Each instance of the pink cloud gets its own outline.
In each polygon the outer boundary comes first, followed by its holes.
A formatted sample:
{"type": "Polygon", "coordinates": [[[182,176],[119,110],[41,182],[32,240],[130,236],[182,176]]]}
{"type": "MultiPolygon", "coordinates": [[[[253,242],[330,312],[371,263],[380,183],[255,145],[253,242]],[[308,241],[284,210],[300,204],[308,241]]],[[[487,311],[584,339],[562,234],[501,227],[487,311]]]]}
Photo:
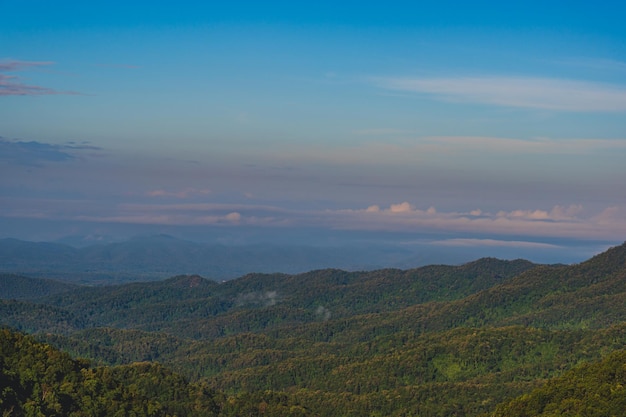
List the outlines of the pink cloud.
{"type": "Polygon", "coordinates": [[[398,204],[393,204],[384,210],[375,205],[359,210],[340,210],[327,213],[324,220],[334,228],[354,230],[417,231],[437,231],[471,233],[490,233],[498,235],[512,235],[553,237],[621,239],[626,235],[626,217],[619,207],[610,207],[595,215],[586,215],[581,205],[555,206],[549,210],[536,209],[532,210],[520,209],[492,213],[477,209],[467,212],[439,212],[433,207],[423,211],[406,202],[398,204]]]}
{"type": "Polygon", "coordinates": [[[607,208],[593,218],[597,222],[601,224],[609,225],[618,223],[618,222],[622,221],[626,218],[626,214],[618,207],[613,206],[607,208]]]}
{"type": "Polygon", "coordinates": [[[501,211],[497,213],[496,217],[515,218],[530,220],[549,220],[553,221],[562,220],[569,220],[574,219],[577,215],[581,214],[583,210],[581,205],[571,205],[567,207],[556,205],[550,211],[542,210],[514,210],[509,212],[501,211]]]}
{"type": "Polygon", "coordinates": [[[389,209],[390,212],[395,213],[408,213],[414,211],[414,209],[410,203],[406,202],[402,202],[404,203],[396,204],[392,204],[389,209]]]}
{"type": "Polygon", "coordinates": [[[32,67],[45,66],[54,64],[54,62],[48,61],[30,61],[8,60],[0,61],[0,71],[7,72],[11,72],[18,71],[22,69],[32,67]]]}
{"type": "Polygon", "coordinates": [[[530,240],[542,237],[588,239],[623,240],[626,235],[626,207],[614,206],[592,212],[577,204],[568,206],[558,205],[551,208],[531,209],[519,209],[504,211],[487,211],[476,208],[470,211],[438,210],[433,207],[420,209],[407,202],[382,207],[375,205],[365,206],[360,209],[309,209],[287,209],[279,207],[248,204],[188,203],[165,204],[159,203],[119,204],[103,209],[100,204],[73,204],[74,210],[69,213],[66,202],[53,200],[43,200],[29,206],[37,206],[38,210],[24,210],[24,200],[0,198],[0,217],[38,218],[138,224],[183,225],[213,225],[227,227],[261,226],[266,227],[313,227],[326,229],[398,232],[419,234],[425,232],[445,233],[450,236],[478,234],[482,236],[490,234],[493,240],[454,240],[446,244],[525,246],[524,239],[516,240],[523,236],[530,240]],[[508,241],[499,237],[516,236],[515,240],[508,241]]]}
{"type": "Polygon", "coordinates": [[[237,223],[241,220],[242,217],[240,213],[236,212],[231,212],[225,216],[226,219],[232,222],[237,223]]]}
{"type": "Polygon", "coordinates": [[[25,96],[48,95],[68,94],[73,95],[80,93],[68,91],[58,91],[50,88],[34,85],[24,84],[19,77],[15,75],[10,75],[2,74],[2,72],[12,72],[21,71],[29,68],[45,66],[54,64],[53,62],[45,61],[31,61],[5,60],[0,63],[0,96],[25,96]]]}

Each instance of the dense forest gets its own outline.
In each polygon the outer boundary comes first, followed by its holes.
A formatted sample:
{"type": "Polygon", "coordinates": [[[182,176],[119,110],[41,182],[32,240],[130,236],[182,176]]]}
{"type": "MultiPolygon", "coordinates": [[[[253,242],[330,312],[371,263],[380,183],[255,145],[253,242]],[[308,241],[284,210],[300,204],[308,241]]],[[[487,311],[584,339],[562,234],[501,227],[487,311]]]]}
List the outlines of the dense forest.
{"type": "Polygon", "coordinates": [[[179,276],[161,281],[97,287],[79,286],[9,274],[0,275],[0,323],[15,330],[4,330],[2,353],[2,410],[9,415],[156,415],[475,416],[622,415],[614,410],[624,410],[624,382],[626,335],[626,245],[621,245],[578,265],[535,265],[526,261],[505,261],[487,258],[459,266],[436,265],[409,270],[391,269],[356,273],[333,269],[297,274],[251,274],[221,284],[198,276],[179,276]],[[129,408],[104,409],[110,395],[129,408]],[[90,407],[98,412],[80,414],[90,407]]]}
{"type": "Polygon", "coordinates": [[[224,416],[258,415],[305,416],[312,415],[303,408],[293,403],[289,397],[269,392],[258,393],[254,395],[226,396],[212,390],[203,383],[190,383],[182,377],[158,364],[145,362],[113,367],[92,367],[85,360],[76,360],[46,344],[38,343],[31,337],[5,329],[0,329],[0,410],[3,416],[57,416],[61,417],[160,416],[224,416]]]}

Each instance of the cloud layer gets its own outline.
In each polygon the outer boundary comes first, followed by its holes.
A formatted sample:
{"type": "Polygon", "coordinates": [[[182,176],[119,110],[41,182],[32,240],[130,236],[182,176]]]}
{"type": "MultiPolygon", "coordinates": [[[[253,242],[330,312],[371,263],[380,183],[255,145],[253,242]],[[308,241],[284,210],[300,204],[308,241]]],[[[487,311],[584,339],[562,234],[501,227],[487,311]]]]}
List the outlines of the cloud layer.
{"type": "MultiPolygon", "coordinates": [[[[406,234],[442,233],[460,236],[477,235],[487,235],[505,237],[523,236],[527,238],[560,238],[614,240],[621,241],[626,235],[626,207],[613,206],[594,212],[586,211],[582,205],[555,206],[550,209],[520,209],[489,212],[478,208],[467,212],[441,211],[432,206],[421,210],[407,201],[389,205],[386,209],[374,204],[361,209],[323,210],[288,209],[269,205],[197,203],[176,204],[152,203],[127,203],[106,205],[72,202],[72,209],[68,209],[69,202],[51,201],[30,202],[40,208],[36,211],[23,210],[24,202],[6,198],[3,202],[0,216],[5,217],[79,221],[84,222],[179,226],[214,226],[283,228],[288,227],[316,228],[330,230],[340,230],[394,232],[406,234]]],[[[461,244],[465,241],[449,241],[448,244],[461,244]]],[[[486,239],[482,244],[490,244],[486,239]]]]}
{"type": "Polygon", "coordinates": [[[431,95],[440,100],[463,103],[477,103],[501,106],[580,112],[626,112],[626,89],[622,86],[581,81],[541,78],[496,76],[492,77],[406,78],[379,78],[372,80],[380,87],[392,90],[431,95]]]}
{"type": "MultiPolygon", "coordinates": [[[[302,163],[297,174],[290,170],[287,177],[271,175],[264,177],[254,168],[232,166],[229,170],[219,164],[181,168],[169,161],[147,161],[138,157],[122,161],[103,154],[97,148],[85,143],[52,144],[9,140],[0,137],[0,160],[14,174],[0,182],[4,194],[0,206],[0,217],[71,221],[97,224],[108,223],[145,225],[286,228],[388,232],[409,234],[444,233],[458,238],[485,237],[514,240],[519,236],[530,238],[563,238],[621,240],[626,236],[626,208],[623,201],[614,197],[622,183],[610,185],[605,179],[602,187],[610,193],[610,198],[601,199],[601,187],[593,186],[594,199],[579,193],[554,196],[554,187],[543,202],[531,202],[506,188],[493,189],[488,182],[468,182],[466,187],[455,175],[454,182],[439,182],[432,176],[439,171],[422,171],[424,175],[385,176],[376,171],[367,178],[357,178],[346,184],[337,184],[337,175],[354,172],[364,173],[359,159],[371,156],[368,152],[354,160],[355,170],[348,170],[350,164],[341,161],[342,151],[333,155],[339,159],[335,165],[328,163],[321,174],[302,163]],[[454,187],[455,200],[463,199],[463,204],[448,205],[445,196],[437,200],[432,191],[444,187],[449,194],[454,187]],[[334,192],[352,194],[340,202],[322,199],[334,192]],[[419,202],[402,198],[416,191],[424,193],[419,202]],[[378,186],[377,196],[369,196],[374,183],[378,186]],[[574,204],[553,205],[558,201],[578,202],[574,204]],[[403,180],[412,183],[406,187],[397,185],[403,180]],[[322,197],[316,201],[312,189],[322,197]],[[15,186],[15,178],[19,178],[20,187],[15,186]],[[390,192],[386,197],[380,197],[381,192],[390,192]]],[[[620,140],[570,140],[567,148],[551,140],[526,141],[511,139],[468,137],[422,138],[420,143],[403,145],[389,151],[402,161],[417,154],[433,161],[436,154],[445,154],[449,160],[453,151],[465,149],[483,153],[485,149],[518,155],[525,153],[587,153],[596,146],[618,157],[626,145],[620,140]]],[[[380,149],[377,158],[392,160],[380,149]]],[[[568,184],[573,181],[571,175],[566,178],[568,184]]]]}
{"type": "Polygon", "coordinates": [[[549,210],[535,209],[521,209],[505,211],[487,212],[477,209],[467,212],[440,212],[433,207],[423,210],[417,208],[407,202],[393,204],[384,209],[374,206],[359,210],[345,210],[338,212],[333,220],[335,227],[349,229],[391,230],[409,232],[433,232],[482,233],[497,235],[571,238],[590,239],[613,239],[622,240],[626,233],[626,210],[622,207],[612,206],[595,213],[587,213],[581,205],[555,206],[549,210]]]}

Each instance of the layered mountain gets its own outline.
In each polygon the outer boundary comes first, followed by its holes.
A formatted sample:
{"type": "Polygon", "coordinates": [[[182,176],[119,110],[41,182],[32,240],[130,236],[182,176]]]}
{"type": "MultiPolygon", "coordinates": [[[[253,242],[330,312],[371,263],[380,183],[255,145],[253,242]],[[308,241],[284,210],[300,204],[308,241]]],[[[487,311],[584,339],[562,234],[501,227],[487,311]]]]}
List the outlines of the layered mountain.
{"type": "MultiPolygon", "coordinates": [[[[183,240],[164,235],[134,237],[125,241],[107,241],[90,240],[77,246],[71,246],[62,242],[28,242],[15,239],[0,239],[0,273],[14,273],[32,277],[49,278],[90,285],[102,285],[159,280],[182,274],[197,274],[218,281],[232,279],[251,273],[280,273],[297,274],[312,270],[332,268],[353,271],[375,270],[385,268],[397,268],[406,269],[435,264],[458,265],[482,257],[495,255],[507,259],[531,257],[542,262],[555,257],[532,252],[515,253],[512,248],[474,248],[432,245],[416,243],[409,244],[395,240],[375,242],[367,237],[327,241],[299,236],[297,242],[279,241],[272,243],[260,242],[258,238],[249,241],[242,237],[237,243],[221,244],[216,241],[202,243],[183,240]]],[[[576,261],[583,259],[578,251],[572,251],[572,255],[565,255],[576,261]]]]}
{"type": "MultiPolygon", "coordinates": [[[[379,270],[368,272],[350,272],[333,269],[319,270],[296,275],[280,274],[251,274],[219,284],[196,275],[175,277],[162,281],[98,287],[76,287],[71,291],[51,293],[36,300],[30,308],[34,315],[42,305],[46,308],[44,314],[51,314],[50,308],[60,309],[86,327],[107,326],[148,330],[165,331],[184,337],[210,337],[220,334],[261,329],[274,326],[324,321],[333,318],[351,317],[361,314],[396,310],[434,300],[455,300],[501,283],[536,266],[524,260],[506,261],[486,258],[460,266],[431,266],[408,270],[379,270]]],[[[12,275],[4,275],[5,286],[26,286],[18,283],[33,279],[12,275]]],[[[6,313],[3,323],[20,327],[19,316],[6,313]]],[[[46,328],[24,328],[31,331],[46,331],[46,328]]]]}
{"type": "Polygon", "coordinates": [[[157,280],[180,274],[196,273],[217,280],[231,279],[253,272],[271,273],[278,271],[285,273],[298,273],[314,269],[333,267],[351,270],[373,270],[385,265],[395,265],[411,257],[412,253],[397,246],[391,250],[387,247],[357,246],[322,247],[302,245],[275,245],[259,244],[228,246],[211,243],[198,243],[178,239],[165,235],[132,238],[126,241],[92,245],[84,247],[74,247],[59,243],[29,242],[13,239],[0,239],[0,272],[58,279],[86,284],[105,284],[157,280]]]}
{"type": "MultiPolygon", "coordinates": [[[[475,416],[512,409],[528,399],[545,405],[542,414],[567,402],[559,390],[550,386],[564,381],[584,363],[622,360],[607,356],[626,347],[626,245],[621,245],[578,265],[542,266],[523,261],[503,261],[487,258],[459,266],[431,266],[409,270],[390,269],[366,272],[348,272],[331,268],[300,274],[251,274],[221,284],[196,276],[180,276],[162,281],[102,287],[82,287],[34,299],[3,301],[2,322],[33,332],[58,347],[101,364],[127,364],[139,361],[158,361],[192,379],[202,381],[214,390],[253,396],[263,392],[278,393],[317,416],[366,415],[475,416]]],[[[616,400],[609,395],[598,408],[613,409],[616,400]]],[[[585,395],[575,395],[571,401],[584,401],[585,395]]]]}

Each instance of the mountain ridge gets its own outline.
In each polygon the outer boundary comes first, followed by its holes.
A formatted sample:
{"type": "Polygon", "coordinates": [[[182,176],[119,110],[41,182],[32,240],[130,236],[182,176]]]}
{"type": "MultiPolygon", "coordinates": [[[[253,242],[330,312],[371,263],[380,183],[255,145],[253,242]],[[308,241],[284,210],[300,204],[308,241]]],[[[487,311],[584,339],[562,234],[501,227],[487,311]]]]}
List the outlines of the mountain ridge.
{"type": "Polygon", "coordinates": [[[406,415],[408,411],[427,417],[447,415],[484,416],[528,393],[581,364],[598,360],[626,346],[626,243],[575,265],[535,265],[522,260],[504,261],[487,257],[458,266],[433,265],[408,270],[388,269],[360,272],[326,269],[299,274],[248,274],[234,280],[219,283],[194,275],[172,277],[161,281],[101,287],[88,287],[31,300],[0,302],[13,312],[11,318],[24,329],[39,324],[37,337],[75,354],[106,364],[126,364],[138,361],[158,361],[191,379],[232,395],[255,395],[274,391],[321,417],[341,415],[406,415]]]}
{"type": "MultiPolygon", "coordinates": [[[[387,268],[406,269],[436,264],[459,265],[498,252],[497,248],[490,251],[464,248],[442,247],[423,244],[409,245],[391,242],[373,244],[358,240],[340,245],[316,244],[303,242],[299,244],[278,243],[268,244],[255,243],[226,245],[215,242],[193,242],[166,235],[139,236],[122,241],[89,241],[90,245],[72,246],[62,242],[31,242],[10,238],[0,239],[0,272],[57,279],[70,282],[94,285],[158,280],[181,274],[198,274],[218,281],[232,279],[251,273],[281,273],[296,274],[319,269],[332,268],[354,271],[374,270],[387,268]]],[[[501,252],[501,258],[513,259],[511,251],[501,252]]]]}
{"type": "MultiPolygon", "coordinates": [[[[351,272],[335,269],[316,270],[301,274],[250,274],[219,284],[196,275],[172,277],[166,280],[108,286],[81,286],[72,291],[48,295],[31,301],[64,309],[80,322],[100,326],[128,326],[149,325],[152,330],[161,322],[167,325],[175,316],[177,320],[223,320],[218,317],[230,314],[243,314],[242,309],[272,307],[286,310],[282,313],[284,320],[304,323],[328,316],[341,317],[370,312],[390,310],[435,299],[446,300],[458,298],[499,283],[536,266],[528,261],[508,261],[485,259],[459,266],[436,265],[407,270],[392,269],[357,272],[351,272]]],[[[262,314],[274,314],[270,311],[262,314]]]]}

